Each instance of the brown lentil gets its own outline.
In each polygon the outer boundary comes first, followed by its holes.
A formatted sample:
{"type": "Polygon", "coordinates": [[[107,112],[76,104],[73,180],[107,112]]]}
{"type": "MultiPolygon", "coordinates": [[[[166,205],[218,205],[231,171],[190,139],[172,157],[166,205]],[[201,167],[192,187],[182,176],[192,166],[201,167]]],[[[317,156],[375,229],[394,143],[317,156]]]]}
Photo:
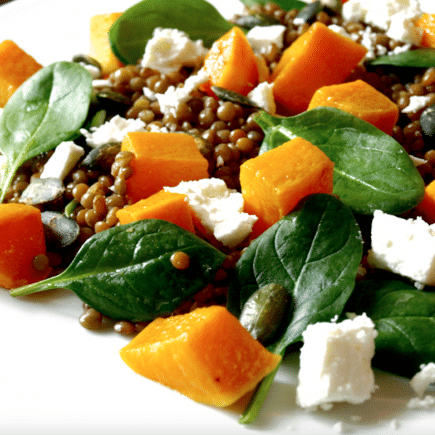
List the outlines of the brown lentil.
{"type": "Polygon", "coordinates": [[[48,257],[44,254],[39,254],[34,257],[32,262],[32,266],[35,270],[42,271],[46,269],[49,266],[50,262],[48,257]]]}
{"type": "Polygon", "coordinates": [[[103,318],[102,314],[97,311],[93,308],[87,307],[84,312],[81,316],[79,320],[80,324],[85,328],[91,330],[97,330],[101,328],[102,324],[103,318]]]}

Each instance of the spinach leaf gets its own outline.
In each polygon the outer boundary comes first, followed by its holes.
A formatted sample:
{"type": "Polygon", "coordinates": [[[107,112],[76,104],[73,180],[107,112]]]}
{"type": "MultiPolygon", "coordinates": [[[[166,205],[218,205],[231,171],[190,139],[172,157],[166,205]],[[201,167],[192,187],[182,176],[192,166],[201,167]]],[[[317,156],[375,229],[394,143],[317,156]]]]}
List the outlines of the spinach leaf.
{"type": "MultiPolygon", "coordinates": [[[[298,0],[275,0],[274,3],[278,5],[284,10],[288,11],[294,9],[302,10],[307,4],[305,2],[298,0]]],[[[251,7],[257,5],[264,5],[271,2],[269,1],[271,0],[241,0],[242,3],[249,7],[251,7]]]]}
{"type": "Polygon", "coordinates": [[[430,291],[422,291],[402,281],[388,280],[369,280],[358,283],[353,294],[346,307],[346,311],[353,312],[360,314],[364,312],[374,321],[379,336],[375,339],[376,351],[372,364],[377,368],[404,376],[411,377],[418,371],[421,364],[425,364],[435,360],[435,293],[430,291]]]}
{"type": "MultiPolygon", "coordinates": [[[[309,324],[321,321],[329,321],[336,315],[340,315],[354,287],[357,270],[362,256],[362,240],[358,225],[351,211],[332,195],[316,194],[308,197],[301,207],[283,218],[252,242],[240,259],[236,266],[236,281],[230,286],[228,309],[239,317],[242,308],[251,295],[259,288],[274,282],[285,287],[293,300],[293,310],[283,333],[269,348],[273,352],[283,355],[288,346],[301,340],[302,333],[309,324]]],[[[267,393],[274,375],[267,376],[250,403],[240,422],[248,423],[253,421],[267,393]]]]}
{"type": "Polygon", "coordinates": [[[70,265],[63,273],[40,282],[28,285],[11,291],[11,296],[21,296],[56,288],[68,288],[86,303],[100,312],[114,319],[137,321],[150,320],[160,315],[169,314],[185,300],[199,291],[212,279],[225,258],[224,254],[193,234],[170,222],[158,220],[142,220],[130,224],[114,227],[93,236],[83,245],[70,265]],[[170,262],[171,255],[178,251],[183,251],[190,256],[190,266],[185,270],[177,270],[170,262]]]}
{"type": "Polygon", "coordinates": [[[382,56],[376,58],[369,63],[372,65],[388,65],[402,67],[409,67],[426,68],[435,66],[435,49],[429,48],[422,48],[418,49],[412,50],[400,53],[382,56]]]}
{"type": "Polygon", "coordinates": [[[175,28],[186,32],[192,40],[201,39],[206,47],[210,47],[214,41],[230,30],[234,25],[225,20],[211,4],[204,0],[148,0],[140,2],[126,10],[110,29],[109,34],[109,39],[113,52],[124,64],[136,64],[138,60],[144,53],[146,44],[156,27],[175,28]]]}
{"type": "Polygon", "coordinates": [[[424,197],[424,182],[410,157],[400,144],[391,137],[370,124],[350,114],[332,107],[318,107],[295,116],[284,118],[274,117],[262,111],[255,119],[266,134],[260,152],[274,148],[297,136],[304,138],[320,148],[335,163],[334,172],[334,193],[357,214],[372,214],[376,208],[391,214],[399,214],[414,208],[424,197]]]}
{"type": "Polygon", "coordinates": [[[27,160],[53,148],[63,141],[73,139],[87,116],[90,102],[92,86],[92,79],[89,73],[81,66],[75,63],[65,62],[58,62],[40,70],[20,86],[7,103],[0,118],[0,150],[7,158],[5,175],[0,183],[0,202],[2,201],[17,169],[27,160]]]}

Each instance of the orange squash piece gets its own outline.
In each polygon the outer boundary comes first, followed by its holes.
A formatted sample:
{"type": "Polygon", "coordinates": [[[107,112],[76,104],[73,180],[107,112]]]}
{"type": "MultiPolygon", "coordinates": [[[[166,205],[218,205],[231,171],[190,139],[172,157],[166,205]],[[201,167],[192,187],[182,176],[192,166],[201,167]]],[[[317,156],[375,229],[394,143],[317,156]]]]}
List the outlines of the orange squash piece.
{"type": "Polygon", "coordinates": [[[254,388],[263,378],[277,367],[281,359],[279,355],[271,353],[249,334],[239,321],[222,306],[212,306],[204,308],[199,308],[190,313],[154,320],[126,346],[120,352],[121,357],[128,366],[139,374],[173,389],[198,402],[223,407],[230,405],[254,388]]]}
{"type": "Polygon", "coordinates": [[[272,73],[270,81],[274,82],[274,95],[278,108],[278,113],[285,115],[295,115],[306,110],[312,97],[317,89],[323,86],[341,83],[349,76],[351,72],[363,58],[367,52],[366,48],[350,39],[335,32],[322,23],[316,21],[306,32],[299,37],[284,51],[283,55],[272,73]]]}
{"type": "Polygon", "coordinates": [[[14,203],[0,204],[0,244],[1,248],[0,261],[0,286],[8,289],[22,286],[45,279],[52,270],[49,266],[42,271],[36,270],[32,265],[33,260],[37,255],[46,253],[46,248],[41,215],[39,210],[29,205],[14,203]]]}
{"type": "Polygon", "coordinates": [[[121,150],[133,152],[134,158],[130,164],[133,169],[134,173],[127,181],[127,189],[126,194],[132,203],[148,197],[166,187],[172,187],[177,185],[182,181],[198,180],[209,177],[208,170],[208,161],[199,151],[193,136],[183,133],[135,132],[127,134],[122,143],[121,150]]]}
{"type": "Polygon", "coordinates": [[[237,27],[233,27],[232,29],[215,42],[209,51],[204,61],[203,69],[209,75],[210,80],[199,87],[210,95],[215,95],[211,90],[211,86],[218,86],[241,94],[246,96],[258,83],[259,71],[258,73],[257,59],[245,35],[241,29],[237,27]]]}
{"type": "Polygon", "coordinates": [[[435,224],[435,180],[434,180],[425,187],[425,192],[424,197],[421,203],[415,207],[415,211],[420,215],[421,215],[425,222],[429,224],[435,224]]]}
{"type": "Polygon", "coordinates": [[[186,200],[186,195],[177,193],[169,192],[162,190],[146,198],[119,210],[116,214],[121,225],[144,219],[162,219],[173,223],[193,233],[195,233],[192,217],[192,212],[186,200]]]}
{"type": "Polygon", "coordinates": [[[423,33],[422,37],[421,46],[435,48],[435,14],[430,14],[424,13],[420,18],[415,21],[415,26],[421,29],[423,33]]]}
{"type": "Polygon", "coordinates": [[[332,194],[333,186],[333,172],[334,164],[320,149],[304,139],[298,137],[285,143],[280,146],[243,163],[240,168],[240,177],[241,189],[244,200],[244,212],[257,215],[258,219],[253,228],[253,235],[257,236],[293,210],[299,201],[310,194],[320,193],[332,194]]]}
{"type": "Polygon", "coordinates": [[[4,107],[9,99],[19,86],[42,67],[36,60],[24,51],[11,40],[5,40],[0,45],[0,108],[4,107]]]}
{"type": "Polygon", "coordinates": [[[109,41],[108,33],[113,23],[123,14],[115,12],[113,13],[101,14],[92,16],[90,20],[90,47],[89,52],[90,56],[94,58],[101,64],[103,77],[123,66],[121,62],[112,51],[109,41]]]}
{"type": "Polygon", "coordinates": [[[323,106],[335,107],[351,114],[361,119],[370,123],[384,132],[391,135],[393,128],[396,124],[399,117],[399,110],[397,105],[387,97],[365,82],[360,80],[350,82],[322,87],[315,92],[308,106],[308,110],[316,107],[323,106]]]}

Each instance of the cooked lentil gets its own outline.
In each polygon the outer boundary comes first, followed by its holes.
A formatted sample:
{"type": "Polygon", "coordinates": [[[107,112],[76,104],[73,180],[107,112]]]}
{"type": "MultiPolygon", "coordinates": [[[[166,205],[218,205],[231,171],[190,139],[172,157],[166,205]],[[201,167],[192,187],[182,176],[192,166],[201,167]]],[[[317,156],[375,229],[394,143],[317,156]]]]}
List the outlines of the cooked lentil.
{"type": "Polygon", "coordinates": [[[190,265],[190,259],[189,255],[181,251],[177,251],[172,254],[170,258],[170,261],[174,268],[178,269],[179,270],[186,270],[190,265]]]}
{"type": "MultiPolygon", "coordinates": [[[[181,131],[196,135],[198,147],[209,162],[209,176],[223,179],[230,188],[239,189],[239,168],[244,161],[257,155],[264,135],[253,117],[257,110],[228,101],[220,102],[198,90],[193,92],[191,98],[180,106],[175,115],[162,115],[158,102],[147,97],[143,92],[144,86],[157,93],[163,93],[171,86],[181,86],[193,71],[184,67],[178,72],[164,75],[154,70],[136,65],[127,65],[112,73],[109,78],[111,86],[99,88],[98,91],[119,93],[132,103],[128,106],[123,106],[121,117],[142,119],[148,131],[165,127],[168,131],[181,131]]],[[[50,264],[56,273],[65,268],[82,243],[94,234],[119,224],[115,213],[129,203],[125,195],[127,180],[132,174],[131,162],[133,153],[113,152],[108,151],[104,159],[98,160],[92,168],[79,163],[65,180],[66,191],[63,198],[55,204],[45,205],[40,209],[57,207],[61,211],[72,199],[79,203],[71,216],[81,227],[78,242],[61,252],[48,252],[47,256],[35,258],[34,268],[44,268],[50,264]]],[[[361,64],[347,80],[361,79],[369,83],[397,104],[401,112],[399,120],[391,135],[412,155],[428,161],[418,168],[427,184],[435,178],[435,148],[432,140],[422,132],[420,117],[424,110],[435,103],[435,67],[424,69],[401,69],[390,67],[369,67],[361,64]],[[415,112],[405,113],[401,111],[409,105],[411,96],[429,96],[427,104],[415,112]]],[[[258,4],[249,8],[247,12],[272,17],[285,26],[284,46],[281,50],[275,45],[262,57],[272,71],[285,49],[307,30],[312,22],[299,24],[293,22],[299,10],[285,11],[272,2],[263,6],[258,4]]],[[[211,303],[225,304],[226,298],[228,271],[234,267],[243,250],[243,245],[230,251],[211,239],[212,243],[228,254],[227,259],[217,274],[214,281],[176,311],[183,312],[211,303]]],[[[41,174],[45,163],[51,155],[52,151],[32,159],[21,168],[7,193],[5,202],[17,202],[27,185],[41,174]]],[[[360,42],[367,25],[361,23],[344,23],[341,17],[328,10],[317,13],[314,21],[342,26],[360,42]]],[[[86,305],[79,324],[89,329],[99,329],[103,322],[103,316],[86,305]]],[[[389,38],[382,30],[374,29],[376,44],[390,51],[404,44],[389,38]]],[[[141,331],[147,322],[134,324],[120,320],[114,324],[114,330],[123,335],[141,331]]],[[[179,252],[171,258],[171,263],[180,270],[189,266],[189,258],[187,254],[179,252]]]]}

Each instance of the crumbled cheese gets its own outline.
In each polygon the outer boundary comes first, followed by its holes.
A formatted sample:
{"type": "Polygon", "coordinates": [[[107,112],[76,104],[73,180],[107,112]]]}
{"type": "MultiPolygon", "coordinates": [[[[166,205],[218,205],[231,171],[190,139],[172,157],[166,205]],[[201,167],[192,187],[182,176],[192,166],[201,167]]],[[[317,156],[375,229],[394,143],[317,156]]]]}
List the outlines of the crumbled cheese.
{"type": "Polygon", "coordinates": [[[101,76],[101,71],[97,66],[89,64],[83,62],[79,62],[79,64],[87,70],[90,74],[93,79],[99,79],[101,76]]]}
{"type": "Polygon", "coordinates": [[[312,408],[326,403],[346,401],[355,404],[361,403],[370,398],[375,389],[374,374],[370,364],[376,347],[374,342],[377,332],[374,328],[374,323],[364,314],[339,323],[327,322],[321,322],[308,326],[303,335],[303,345],[301,349],[300,360],[299,382],[296,392],[296,400],[299,406],[306,408],[312,408]]]}
{"type": "Polygon", "coordinates": [[[276,111],[276,106],[274,97],[273,92],[273,83],[263,82],[256,86],[253,90],[248,93],[247,97],[255,104],[259,107],[263,109],[270,114],[275,115],[276,111]]]}
{"type": "Polygon", "coordinates": [[[386,31],[386,34],[393,39],[412,44],[418,44],[421,42],[422,32],[414,24],[415,20],[420,17],[423,12],[426,12],[427,6],[424,1],[420,0],[348,0],[343,6],[342,11],[342,15],[345,21],[361,21],[386,31]]]}
{"type": "Polygon", "coordinates": [[[418,397],[413,398],[408,402],[407,407],[410,409],[427,409],[433,407],[435,404],[435,397],[431,395],[426,395],[426,396],[422,398],[418,397]]]}
{"type": "Polygon", "coordinates": [[[286,27],[282,25],[273,25],[269,26],[256,26],[249,30],[246,36],[251,46],[256,54],[267,54],[270,50],[273,43],[280,49],[282,49],[284,44],[284,34],[286,27]]]}
{"type": "Polygon", "coordinates": [[[164,114],[171,114],[176,116],[179,105],[189,100],[191,96],[191,92],[198,88],[200,84],[207,82],[209,78],[205,71],[201,70],[196,74],[186,79],[183,86],[179,87],[170,86],[164,94],[154,94],[160,106],[160,111],[164,114]]]}
{"type": "Polygon", "coordinates": [[[431,100],[431,96],[430,95],[426,95],[424,96],[411,96],[409,105],[403,109],[402,110],[403,113],[407,113],[416,112],[424,108],[429,104],[431,100]]]}
{"type": "Polygon", "coordinates": [[[429,225],[419,217],[415,219],[405,219],[387,214],[379,210],[375,210],[371,231],[371,238],[372,248],[368,253],[368,262],[373,267],[390,271],[409,278],[417,282],[427,285],[435,285],[435,224],[429,225]]]}
{"type": "Polygon", "coordinates": [[[89,146],[95,148],[108,143],[122,142],[126,134],[130,132],[145,131],[146,124],[139,119],[126,119],[116,114],[113,118],[102,125],[97,127],[91,127],[90,131],[81,128],[80,132],[85,136],[86,142],[89,146]]]}
{"type": "Polygon", "coordinates": [[[147,87],[143,87],[143,93],[146,98],[151,101],[155,101],[156,99],[156,93],[149,88],[147,87]]]}
{"type": "Polygon", "coordinates": [[[59,144],[56,148],[53,154],[49,159],[44,166],[43,172],[41,173],[40,178],[56,178],[63,180],[69,173],[84,154],[85,154],[85,150],[71,141],[67,141],[59,144]]]}
{"type": "Polygon", "coordinates": [[[241,194],[235,190],[228,188],[223,180],[214,178],[182,182],[177,186],[173,187],[164,187],[167,191],[185,194],[189,205],[194,211],[207,231],[210,231],[218,241],[231,248],[236,246],[244,240],[250,233],[257,217],[243,212],[243,198],[241,194]]]}
{"type": "Polygon", "coordinates": [[[416,157],[412,155],[410,155],[410,157],[416,167],[426,164],[428,161],[424,159],[416,157]]]}
{"type": "Polygon", "coordinates": [[[410,381],[410,385],[417,395],[422,398],[428,387],[433,383],[435,383],[435,363],[432,362],[427,364],[422,364],[420,367],[420,371],[416,373],[410,381]]]}
{"type": "Polygon", "coordinates": [[[94,79],[92,82],[92,86],[95,88],[109,87],[109,88],[114,86],[112,82],[108,79],[94,79]]]}
{"type": "Polygon", "coordinates": [[[154,29],[152,38],[147,43],[141,64],[142,66],[157,70],[162,73],[167,74],[178,71],[184,66],[191,67],[200,67],[208,51],[203,45],[202,40],[192,41],[186,33],[177,29],[168,29],[158,27],[154,29]]]}

